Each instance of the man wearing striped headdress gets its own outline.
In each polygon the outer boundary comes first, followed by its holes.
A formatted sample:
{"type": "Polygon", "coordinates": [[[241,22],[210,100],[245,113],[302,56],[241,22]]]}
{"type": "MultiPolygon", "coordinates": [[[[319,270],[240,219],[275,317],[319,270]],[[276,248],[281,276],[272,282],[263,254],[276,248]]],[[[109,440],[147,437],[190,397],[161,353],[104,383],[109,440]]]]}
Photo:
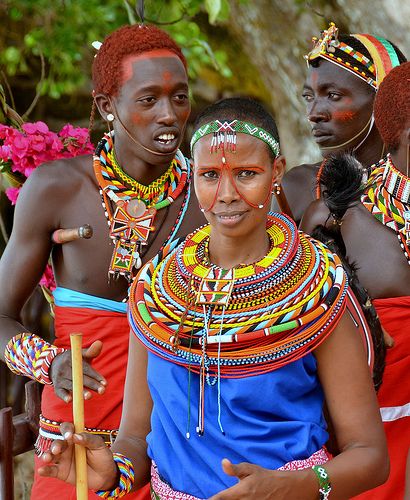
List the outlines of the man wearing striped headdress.
{"type": "MultiPolygon", "coordinates": [[[[322,32],[320,39],[313,38],[314,47],[311,52],[305,57],[309,68],[302,95],[306,103],[306,113],[312,129],[312,135],[324,158],[334,153],[351,152],[364,166],[370,166],[379,160],[385,152],[383,142],[375,126],[372,112],[374,99],[379,85],[392,68],[404,62],[406,58],[396,46],[384,38],[368,34],[359,34],[349,35],[339,34],[336,26],[331,22],[329,29],[322,32]]],[[[293,168],[283,177],[282,186],[296,222],[300,221],[306,208],[316,197],[316,180],[321,164],[304,164],[293,168]]]]}

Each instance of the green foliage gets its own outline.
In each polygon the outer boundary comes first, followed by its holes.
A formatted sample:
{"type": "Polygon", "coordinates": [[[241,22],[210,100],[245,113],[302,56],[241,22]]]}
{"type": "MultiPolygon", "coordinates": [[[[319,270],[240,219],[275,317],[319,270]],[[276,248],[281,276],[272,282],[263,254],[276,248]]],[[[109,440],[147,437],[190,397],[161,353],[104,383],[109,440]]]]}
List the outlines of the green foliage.
{"type": "MultiPolygon", "coordinates": [[[[0,38],[0,63],[5,69],[6,76],[11,77],[15,76],[27,78],[37,83],[37,93],[58,99],[65,94],[71,94],[86,84],[90,73],[90,68],[94,51],[90,44],[96,40],[102,41],[105,36],[121,25],[140,21],[136,9],[137,0],[55,0],[3,0],[0,12],[5,29],[0,38]]],[[[225,77],[231,76],[224,51],[212,49],[205,34],[201,32],[198,21],[207,15],[210,24],[214,24],[226,20],[230,14],[228,0],[146,0],[145,11],[146,22],[157,24],[170,33],[182,47],[189,64],[191,78],[196,78],[204,67],[213,66],[225,77]]]]}

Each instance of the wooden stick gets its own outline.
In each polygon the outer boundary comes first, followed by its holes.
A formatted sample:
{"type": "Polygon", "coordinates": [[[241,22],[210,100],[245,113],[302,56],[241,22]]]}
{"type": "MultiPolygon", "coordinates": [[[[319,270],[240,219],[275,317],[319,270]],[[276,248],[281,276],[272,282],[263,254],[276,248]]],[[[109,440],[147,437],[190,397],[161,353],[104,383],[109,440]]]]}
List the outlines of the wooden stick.
{"type": "MultiPolygon", "coordinates": [[[[79,433],[84,432],[84,411],[83,388],[82,350],[82,334],[74,333],[70,335],[72,363],[73,397],[73,416],[75,433],[79,433]]],[[[87,468],[86,455],[86,450],[83,446],[75,445],[75,449],[76,489],[77,500],[88,500],[87,468]]]]}
{"type": "Polygon", "coordinates": [[[53,232],[51,239],[53,243],[58,244],[62,244],[70,242],[81,238],[88,239],[92,237],[93,233],[93,229],[88,223],[80,227],[68,229],[58,229],[53,232]]]}

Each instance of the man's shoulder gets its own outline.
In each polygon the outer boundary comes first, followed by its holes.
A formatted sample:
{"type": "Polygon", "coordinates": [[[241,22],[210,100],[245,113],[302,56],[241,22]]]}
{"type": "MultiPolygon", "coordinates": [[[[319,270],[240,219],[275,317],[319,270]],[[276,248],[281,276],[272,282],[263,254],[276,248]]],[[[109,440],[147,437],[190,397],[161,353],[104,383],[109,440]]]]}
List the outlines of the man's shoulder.
{"type": "Polygon", "coordinates": [[[36,168],[27,180],[25,184],[32,189],[36,189],[47,190],[51,188],[56,189],[59,191],[70,190],[76,183],[81,182],[92,176],[92,155],[82,155],[76,157],[59,159],[54,161],[45,163],[36,168]]]}

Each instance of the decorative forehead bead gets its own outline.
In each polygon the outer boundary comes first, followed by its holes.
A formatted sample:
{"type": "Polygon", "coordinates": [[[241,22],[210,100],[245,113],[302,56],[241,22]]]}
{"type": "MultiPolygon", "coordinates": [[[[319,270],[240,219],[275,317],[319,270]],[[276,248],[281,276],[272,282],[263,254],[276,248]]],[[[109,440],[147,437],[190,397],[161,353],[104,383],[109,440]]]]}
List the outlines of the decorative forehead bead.
{"type": "Polygon", "coordinates": [[[191,140],[190,146],[192,155],[194,145],[198,140],[207,135],[213,134],[211,142],[211,152],[216,152],[220,147],[234,152],[236,149],[237,133],[243,133],[258,138],[267,144],[274,154],[275,158],[279,156],[280,152],[280,146],[278,141],[268,132],[262,128],[252,123],[238,120],[224,121],[215,120],[200,127],[194,134],[191,140]]]}
{"type": "Polygon", "coordinates": [[[226,159],[223,155],[222,157],[222,163],[225,164],[226,164],[226,159]]]}

